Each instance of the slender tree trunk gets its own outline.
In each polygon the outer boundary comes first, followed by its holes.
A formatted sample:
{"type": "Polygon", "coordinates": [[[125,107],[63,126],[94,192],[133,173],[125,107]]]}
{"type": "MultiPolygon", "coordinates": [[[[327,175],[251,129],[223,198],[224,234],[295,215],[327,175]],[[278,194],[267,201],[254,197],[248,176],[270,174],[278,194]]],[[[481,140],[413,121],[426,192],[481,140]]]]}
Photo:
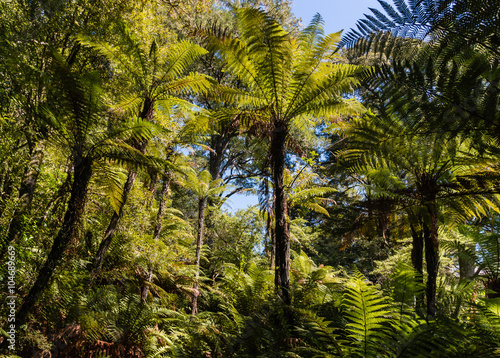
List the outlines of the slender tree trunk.
{"type": "Polygon", "coordinates": [[[266,231],[264,245],[264,250],[266,257],[269,261],[270,263],[271,255],[271,247],[272,243],[271,232],[271,216],[269,212],[268,212],[266,216],[266,231]]]}
{"type": "MultiPolygon", "coordinates": [[[[153,235],[153,240],[159,240],[162,227],[163,217],[164,219],[165,213],[166,203],[167,201],[171,178],[172,173],[169,171],[166,178],[164,178],[162,189],[160,196],[159,206],[155,224],[153,235]]],[[[141,294],[141,298],[142,302],[146,302],[147,297],[149,290],[149,286],[145,285],[142,290],[141,294]]],[[[151,267],[146,278],[146,282],[151,282],[153,271],[151,267]]]]}
{"type": "Polygon", "coordinates": [[[200,262],[201,254],[201,250],[203,242],[204,228],[204,222],[207,200],[206,198],[200,198],[198,205],[198,232],[197,236],[196,257],[196,274],[195,281],[193,289],[192,308],[192,316],[194,317],[198,310],[199,283],[200,262]]]}
{"type": "Polygon", "coordinates": [[[271,227],[270,230],[270,269],[275,271],[276,269],[276,241],[275,228],[271,227]]]}
{"type": "Polygon", "coordinates": [[[217,135],[213,135],[211,141],[211,146],[213,150],[209,154],[209,171],[212,177],[212,180],[216,180],[221,178],[222,176],[221,170],[224,153],[228,146],[228,141],[223,136],[217,135]]]}
{"type": "MultiPolygon", "coordinates": [[[[213,150],[209,152],[209,172],[213,180],[217,180],[222,178],[222,165],[225,151],[226,151],[229,145],[229,141],[225,135],[213,135],[211,138],[210,145],[213,150]]],[[[209,213],[205,219],[205,224],[208,230],[212,229],[215,225],[211,213],[209,213]]],[[[213,237],[209,235],[206,240],[207,247],[213,248],[214,242],[213,237]]],[[[211,207],[214,203],[214,199],[209,197],[207,203],[211,207]]]]}
{"type": "Polygon", "coordinates": [[[427,284],[426,288],[427,308],[427,312],[428,316],[435,317],[436,311],[436,301],[437,279],[439,264],[439,247],[438,236],[437,213],[435,201],[427,205],[430,222],[428,223],[424,222],[423,226],[425,246],[425,255],[427,267],[427,284]]]}
{"type": "MultiPolygon", "coordinates": [[[[417,281],[423,285],[423,258],[424,244],[423,231],[419,230],[417,231],[413,224],[410,224],[411,231],[412,237],[412,248],[411,255],[412,265],[415,270],[418,274],[417,281]]],[[[416,312],[420,312],[421,307],[423,307],[424,301],[424,293],[420,294],[416,294],[416,312]]]]}
{"type": "Polygon", "coordinates": [[[289,272],[290,266],[290,242],[287,201],[285,190],[284,178],[287,130],[284,123],[278,122],[272,135],[271,148],[274,187],[275,193],[275,244],[276,256],[275,287],[276,291],[286,305],[291,305],[291,293],[289,272]]]}
{"type": "Polygon", "coordinates": [[[24,219],[32,203],[38,177],[40,167],[43,159],[45,146],[45,141],[41,140],[35,147],[30,160],[24,172],[24,178],[21,183],[18,196],[18,204],[13,214],[6,236],[7,240],[3,242],[0,257],[3,257],[9,244],[13,242],[17,241],[23,229],[23,225],[24,219]]]}
{"type": "Polygon", "coordinates": [[[156,191],[156,187],[159,179],[157,173],[151,173],[150,175],[151,179],[148,190],[150,192],[144,198],[144,206],[151,206],[153,203],[154,198],[156,191]]]}
{"type": "MultiPolygon", "coordinates": [[[[106,231],[103,240],[102,240],[97,253],[93,261],[92,268],[92,276],[96,277],[100,272],[105,255],[112,241],[113,236],[119,221],[123,213],[123,209],[126,204],[127,198],[133,187],[137,174],[134,170],[130,170],[125,184],[123,190],[122,202],[118,213],[114,212],[106,231]]],[[[154,102],[149,98],[147,96],[144,100],[143,107],[138,117],[144,119],[151,121],[153,117],[154,102]]],[[[136,141],[132,146],[144,154],[148,143],[147,141],[136,141]]]]}
{"type": "Polygon", "coordinates": [[[123,189],[123,193],[122,200],[118,213],[114,212],[109,224],[107,228],[105,233],[104,238],[101,242],[97,253],[93,261],[92,268],[92,275],[93,277],[97,276],[100,272],[105,255],[112,241],[112,239],[119,221],[123,213],[124,207],[134,184],[137,174],[135,171],[131,170],[129,173],[123,189]]]}
{"type": "Polygon", "coordinates": [[[81,158],[75,163],[74,176],[70,198],[62,226],[54,240],[52,247],[47,259],[42,267],[34,284],[30,290],[16,316],[16,324],[18,328],[26,322],[27,315],[31,313],[38,298],[42,291],[48,287],[51,278],[63,255],[71,240],[77,234],[78,225],[84,210],[87,189],[92,173],[92,160],[88,158],[81,158]]]}

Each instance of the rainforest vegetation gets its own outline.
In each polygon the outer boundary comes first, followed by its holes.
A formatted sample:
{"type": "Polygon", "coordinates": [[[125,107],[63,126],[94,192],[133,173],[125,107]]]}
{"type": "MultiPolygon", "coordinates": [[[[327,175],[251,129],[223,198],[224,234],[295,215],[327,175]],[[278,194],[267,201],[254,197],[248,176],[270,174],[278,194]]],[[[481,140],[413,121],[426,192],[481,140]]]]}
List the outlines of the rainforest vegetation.
{"type": "Polygon", "coordinates": [[[498,0],[380,0],[380,9],[366,9],[356,28],[328,35],[319,14],[304,24],[291,13],[292,0],[71,0],[0,0],[0,252],[1,256],[0,349],[4,357],[487,357],[500,356],[500,6],[498,0]],[[236,211],[236,204],[244,198],[258,198],[258,204],[236,211]]]}

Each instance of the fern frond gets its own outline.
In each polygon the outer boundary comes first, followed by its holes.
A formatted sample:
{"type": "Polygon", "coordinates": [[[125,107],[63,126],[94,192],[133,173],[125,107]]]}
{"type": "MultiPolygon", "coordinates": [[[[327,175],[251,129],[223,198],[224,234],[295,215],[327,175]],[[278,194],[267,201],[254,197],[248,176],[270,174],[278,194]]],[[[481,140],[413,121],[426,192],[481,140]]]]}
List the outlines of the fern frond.
{"type": "Polygon", "coordinates": [[[368,283],[362,274],[358,272],[355,277],[348,284],[347,291],[344,295],[342,305],[346,311],[346,316],[349,321],[346,327],[348,334],[348,338],[352,341],[353,347],[353,353],[359,356],[366,357],[376,356],[380,354],[388,354],[394,348],[386,344],[394,339],[391,331],[392,313],[386,298],[372,285],[368,283]]]}

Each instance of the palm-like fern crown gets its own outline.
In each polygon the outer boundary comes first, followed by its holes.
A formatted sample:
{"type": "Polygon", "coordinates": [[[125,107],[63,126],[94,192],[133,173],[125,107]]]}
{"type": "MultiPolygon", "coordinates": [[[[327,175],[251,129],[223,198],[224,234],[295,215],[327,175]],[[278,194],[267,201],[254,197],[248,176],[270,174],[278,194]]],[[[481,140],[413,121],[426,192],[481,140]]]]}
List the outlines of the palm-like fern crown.
{"type": "Polygon", "coordinates": [[[115,106],[138,116],[151,118],[151,113],[141,113],[141,111],[148,111],[148,107],[155,108],[167,113],[183,111],[189,112],[195,106],[182,98],[197,93],[206,92],[210,86],[210,82],[207,76],[196,73],[184,74],[198,57],[207,52],[199,46],[188,41],[181,41],[167,46],[161,45],[159,39],[152,38],[147,48],[124,24],[116,24],[120,42],[116,45],[104,42],[96,42],[84,36],[79,36],[79,41],[83,44],[93,48],[106,57],[117,74],[124,76],[128,84],[128,94],[123,95],[120,101],[115,106]]]}
{"type": "MultiPolygon", "coordinates": [[[[60,55],[54,54],[54,79],[60,86],[59,104],[51,107],[45,106],[42,111],[43,117],[52,130],[52,140],[62,146],[68,148],[75,159],[86,157],[96,160],[116,157],[120,161],[120,155],[128,151],[130,162],[134,161],[134,156],[142,155],[126,144],[126,140],[132,138],[136,140],[148,139],[158,132],[156,128],[142,120],[136,119],[118,123],[111,119],[104,103],[104,97],[96,75],[91,73],[84,76],[80,76],[72,72],[60,55]]],[[[127,157],[122,157],[123,161],[127,163],[127,157]]]]}
{"type": "Polygon", "coordinates": [[[222,179],[213,180],[211,174],[206,169],[198,174],[192,169],[182,181],[181,181],[183,186],[190,190],[194,192],[196,196],[200,199],[206,199],[210,197],[214,198],[223,193],[227,188],[227,186],[222,185],[222,179]]]}
{"type": "Polygon", "coordinates": [[[323,36],[322,20],[319,14],[314,18],[310,26],[305,29],[296,40],[266,13],[253,9],[239,9],[238,14],[239,38],[230,37],[218,38],[211,36],[212,45],[220,52],[227,64],[227,68],[249,87],[249,91],[245,92],[234,90],[221,90],[225,101],[231,103],[236,103],[240,109],[253,109],[253,118],[258,117],[264,120],[287,125],[297,119],[302,119],[307,116],[326,117],[347,112],[353,112],[361,107],[356,101],[343,99],[342,94],[351,91],[358,83],[358,77],[364,69],[360,67],[335,63],[338,59],[336,47],[340,37],[340,33],[323,36]]]}
{"type": "Polygon", "coordinates": [[[482,133],[493,128],[495,135],[500,139],[500,128],[497,108],[500,95],[498,88],[499,81],[498,66],[500,55],[500,22],[498,2],[490,0],[393,0],[392,7],[388,2],[379,0],[385,13],[375,9],[370,9],[373,14],[359,21],[356,30],[352,30],[341,40],[341,45],[350,49],[351,54],[359,59],[367,55],[374,54],[380,55],[380,59],[391,60],[389,64],[378,61],[378,70],[372,88],[385,87],[388,80],[396,84],[386,94],[395,110],[415,111],[417,107],[423,107],[426,111],[433,110],[436,114],[433,123],[446,132],[462,132],[482,133]],[[420,99],[412,105],[407,105],[415,98],[420,99]]]}
{"type": "Polygon", "coordinates": [[[460,220],[487,215],[487,209],[498,210],[499,195],[488,191],[489,185],[496,181],[494,175],[488,176],[484,173],[491,170],[486,158],[480,158],[471,150],[469,141],[457,138],[450,139],[437,134],[420,135],[401,120],[388,117],[365,116],[365,117],[338,124],[343,134],[349,138],[348,148],[340,153],[354,170],[368,176],[376,188],[372,191],[382,197],[409,198],[416,204],[429,200],[431,196],[445,206],[460,220]]]}
{"type": "Polygon", "coordinates": [[[363,39],[374,39],[373,33],[390,32],[395,36],[400,37],[423,39],[431,42],[446,37],[446,43],[441,43],[441,49],[446,51],[457,50],[462,50],[465,46],[476,45],[484,51],[499,55],[498,47],[500,43],[498,32],[500,19],[498,15],[499,10],[498,3],[493,0],[393,0],[392,6],[386,1],[378,0],[385,13],[371,7],[371,15],[365,14],[365,19],[358,20],[357,29],[353,29],[342,39],[342,45],[352,46],[363,39]]]}
{"type": "Polygon", "coordinates": [[[160,163],[155,159],[145,155],[127,143],[148,140],[160,133],[159,128],[145,119],[134,118],[123,121],[118,121],[107,111],[102,90],[99,85],[98,76],[92,73],[82,76],[75,74],[67,65],[60,55],[54,53],[53,70],[53,80],[59,85],[58,92],[59,101],[51,106],[47,105],[41,109],[42,117],[48,125],[51,131],[49,142],[64,150],[71,159],[74,165],[78,165],[83,160],[89,161],[96,176],[96,182],[100,187],[104,187],[112,205],[118,212],[122,199],[123,174],[114,165],[126,165],[130,167],[148,167],[158,169],[160,163]]]}

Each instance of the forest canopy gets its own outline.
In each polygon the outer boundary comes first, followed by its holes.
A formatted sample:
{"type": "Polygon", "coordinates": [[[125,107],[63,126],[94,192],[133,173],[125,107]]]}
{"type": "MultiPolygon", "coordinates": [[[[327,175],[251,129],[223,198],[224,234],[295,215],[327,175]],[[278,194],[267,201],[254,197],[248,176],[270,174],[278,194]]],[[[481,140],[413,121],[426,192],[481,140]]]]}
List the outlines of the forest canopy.
{"type": "Polygon", "coordinates": [[[46,1],[0,0],[0,252],[1,258],[0,357],[475,357],[500,356],[500,10],[497,0],[379,0],[381,10],[369,9],[353,30],[327,34],[320,13],[304,25],[292,12],[292,1],[268,0],[105,0],[46,1]],[[257,198],[259,204],[236,210],[230,206],[244,196],[257,198]]]}

